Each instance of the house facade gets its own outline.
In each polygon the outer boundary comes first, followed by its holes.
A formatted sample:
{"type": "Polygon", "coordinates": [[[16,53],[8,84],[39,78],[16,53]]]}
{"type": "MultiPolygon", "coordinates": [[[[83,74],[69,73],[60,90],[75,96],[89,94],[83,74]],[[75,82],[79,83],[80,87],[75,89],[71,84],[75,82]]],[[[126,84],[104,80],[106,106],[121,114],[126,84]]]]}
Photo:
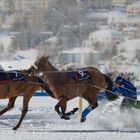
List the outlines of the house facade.
{"type": "Polygon", "coordinates": [[[123,40],[123,33],[120,31],[115,30],[111,29],[102,29],[104,30],[99,30],[94,32],[89,35],[89,42],[91,42],[91,44],[98,44],[105,48],[110,47],[112,47],[116,44],[123,42],[124,38],[123,40]]]}
{"type": "Polygon", "coordinates": [[[126,10],[128,17],[140,17],[140,1],[138,2],[136,2],[132,4],[127,6],[126,10]]]}

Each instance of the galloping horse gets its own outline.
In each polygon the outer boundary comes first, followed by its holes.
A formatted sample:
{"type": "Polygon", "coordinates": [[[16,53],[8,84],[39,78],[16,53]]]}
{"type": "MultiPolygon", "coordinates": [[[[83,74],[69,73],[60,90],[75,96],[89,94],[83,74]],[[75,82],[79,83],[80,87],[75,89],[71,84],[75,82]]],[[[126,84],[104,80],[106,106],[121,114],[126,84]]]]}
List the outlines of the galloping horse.
{"type": "MultiPolygon", "coordinates": [[[[30,76],[27,74],[28,70],[23,70],[21,71],[0,71],[0,78],[3,77],[0,82],[0,99],[4,99],[8,98],[9,100],[7,107],[0,111],[0,116],[4,114],[6,112],[14,107],[15,101],[18,96],[22,94],[21,93],[23,94],[23,107],[22,114],[19,121],[15,127],[13,127],[13,130],[15,130],[20,127],[21,124],[28,110],[28,104],[32,96],[35,92],[35,91],[39,89],[40,85],[41,84],[45,84],[39,77],[35,76],[30,76]],[[15,77],[14,75],[15,73],[15,77]]],[[[45,86],[47,91],[47,92],[51,92],[48,88],[47,90],[47,86],[45,86]]]]}
{"type": "Polygon", "coordinates": [[[70,119],[66,112],[65,114],[66,109],[67,101],[79,96],[84,98],[84,99],[88,101],[89,105],[82,113],[81,120],[83,123],[86,119],[87,114],[97,107],[98,105],[97,100],[96,98],[99,93],[100,90],[105,89],[108,100],[114,100],[118,98],[118,96],[111,93],[112,88],[113,84],[110,78],[100,72],[97,68],[91,67],[87,67],[80,69],[75,70],[77,71],[60,71],[58,70],[49,62],[48,57],[44,56],[35,61],[34,65],[33,65],[28,69],[30,74],[36,74],[40,72],[43,72],[44,76],[44,80],[49,86],[49,87],[53,94],[53,97],[59,100],[55,107],[55,111],[59,114],[62,119],[70,119]],[[59,109],[61,106],[61,112],[60,109],[59,109]]]}

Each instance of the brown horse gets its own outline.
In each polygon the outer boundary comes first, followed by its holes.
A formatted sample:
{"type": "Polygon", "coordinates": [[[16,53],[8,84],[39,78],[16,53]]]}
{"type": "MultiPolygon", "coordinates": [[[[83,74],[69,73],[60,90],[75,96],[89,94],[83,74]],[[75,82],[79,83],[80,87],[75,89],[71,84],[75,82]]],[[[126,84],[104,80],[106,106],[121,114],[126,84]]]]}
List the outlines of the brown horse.
{"type": "MultiPolygon", "coordinates": [[[[3,76],[3,74],[7,76],[8,78],[4,81],[0,81],[0,99],[4,99],[8,98],[9,100],[7,107],[0,111],[0,116],[4,114],[6,112],[14,107],[15,101],[18,96],[22,94],[21,93],[23,94],[23,107],[22,114],[19,121],[15,127],[13,127],[13,130],[15,130],[20,127],[21,124],[28,110],[28,104],[31,98],[35,92],[35,91],[39,89],[40,85],[40,84],[44,84],[44,83],[39,77],[35,76],[29,76],[27,73],[28,70],[21,70],[23,71],[19,71],[15,74],[19,75],[19,74],[21,75],[20,80],[15,81],[10,79],[9,74],[15,73],[15,71],[10,72],[6,71],[0,71],[0,75],[3,76]]],[[[49,92],[50,92],[48,88],[47,90],[47,86],[45,86],[48,93],[49,92]]]]}
{"type": "Polygon", "coordinates": [[[29,69],[29,73],[35,74],[41,72],[45,73],[44,74],[44,79],[45,81],[49,86],[53,94],[53,97],[59,100],[55,107],[56,112],[60,115],[61,118],[66,119],[70,119],[68,115],[66,114],[65,114],[67,102],[68,101],[74,98],[79,96],[84,98],[84,99],[88,101],[89,105],[82,113],[81,120],[81,122],[85,122],[87,114],[98,106],[97,100],[96,98],[99,93],[99,91],[104,89],[106,92],[107,98],[110,100],[114,100],[118,98],[119,97],[115,95],[110,92],[112,89],[113,84],[110,78],[100,72],[97,68],[91,67],[87,67],[80,69],[76,71],[59,71],[49,62],[48,57],[44,56],[35,61],[35,63],[29,69]],[[59,109],[61,106],[61,112],[59,109]]]}

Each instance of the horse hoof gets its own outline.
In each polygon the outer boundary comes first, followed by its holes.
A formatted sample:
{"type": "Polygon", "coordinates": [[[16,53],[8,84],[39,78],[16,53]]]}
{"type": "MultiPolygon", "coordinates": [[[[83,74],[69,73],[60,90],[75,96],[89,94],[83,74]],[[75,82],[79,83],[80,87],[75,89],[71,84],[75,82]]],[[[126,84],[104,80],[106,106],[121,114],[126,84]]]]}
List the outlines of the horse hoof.
{"type": "Polygon", "coordinates": [[[17,127],[13,127],[12,131],[13,130],[17,130],[17,127]]]}
{"type": "Polygon", "coordinates": [[[81,123],[86,121],[86,117],[81,117],[80,123],[81,121],[81,123]]]}
{"type": "Polygon", "coordinates": [[[70,120],[70,117],[65,115],[64,115],[60,117],[62,118],[60,119],[69,120],[70,120]]]}
{"type": "Polygon", "coordinates": [[[67,113],[64,114],[67,116],[69,116],[75,114],[75,112],[77,112],[79,108],[74,108],[73,110],[67,113]]]}
{"type": "Polygon", "coordinates": [[[78,111],[79,108],[74,108],[73,110],[74,114],[77,110],[78,111]]]}

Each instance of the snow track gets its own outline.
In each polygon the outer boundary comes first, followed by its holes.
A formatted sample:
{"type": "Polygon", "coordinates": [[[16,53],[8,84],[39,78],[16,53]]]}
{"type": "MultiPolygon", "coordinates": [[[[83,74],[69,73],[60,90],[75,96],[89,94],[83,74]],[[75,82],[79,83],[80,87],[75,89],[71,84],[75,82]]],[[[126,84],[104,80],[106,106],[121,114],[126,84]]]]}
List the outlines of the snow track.
{"type": "MultiPolygon", "coordinates": [[[[15,108],[7,113],[0,117],[0,140],[48,140],[46,139],[53,140],[91,140],[95,139],[102,140],[113,140],[111,139],[118,140],[140,140],[140,111],[132,108],[132,110],[121,115],[119,111],[119,106],[122,99],[117,100],[112,102],[104,101],[99,101],[99,107],[93,111],[87,118],[87,121],[84,123],[80,123],[80,117],[79,112],[73,116],[71,116],[71,120],[61,120],[57,114],[54,110],[54,106],[57,101],[49,97],[34,97],[32,98],[29,106],[29,110],[21,126],[17,131],[13,131],[12,128],[17,122],[20,117],[20,115],[22,108],[22,97],[19,97],[16,102],[15,108]]],[[[78,105],[78,98],[68,102],[68,111],[72,109],[78,105]]],[[[7,104],[7,100],[1,100],[0,105],[1,110],[7,104]]],[[[88,104],[84,101],[83,108],[88,104]]]]}

